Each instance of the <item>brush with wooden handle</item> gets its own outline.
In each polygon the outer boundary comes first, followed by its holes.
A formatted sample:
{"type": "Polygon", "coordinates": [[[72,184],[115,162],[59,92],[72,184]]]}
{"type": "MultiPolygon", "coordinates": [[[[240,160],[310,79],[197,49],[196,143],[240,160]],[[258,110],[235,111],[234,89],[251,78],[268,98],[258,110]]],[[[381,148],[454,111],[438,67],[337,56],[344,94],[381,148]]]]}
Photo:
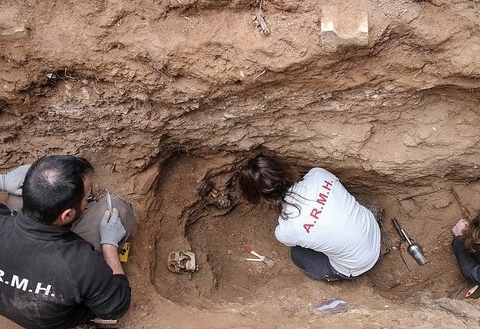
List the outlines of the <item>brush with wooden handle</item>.
{"type": "Polygon", "coordinates": [[[247,258],[247,260],[252,261],[260,261],[267,265],[267,266],[271,268],[272,267],[275,265],[275,261],[265,256],[259,254],[253,250],[252,249],[251,247],[246,247],[246,251],[253,255],[257,257],[258,258],[247,258]]]}

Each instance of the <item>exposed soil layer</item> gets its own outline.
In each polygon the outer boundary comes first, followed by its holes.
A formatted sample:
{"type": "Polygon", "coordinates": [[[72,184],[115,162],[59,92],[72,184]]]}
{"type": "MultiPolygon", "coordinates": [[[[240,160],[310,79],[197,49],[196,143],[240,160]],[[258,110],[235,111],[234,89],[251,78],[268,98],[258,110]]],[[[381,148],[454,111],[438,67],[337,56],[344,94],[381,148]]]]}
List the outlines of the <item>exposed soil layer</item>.
{"type": "MultiPolygon", "coordinates": [[[[470,328],[478,325],[480,314],[478,297],[462,298],[471,285],[462,278],[450,247],[452,226],[463,216],[452,194],[452,188],[474,216],[479,209],[480,108],[479,15],[477,1],[309,1],[215,1],[207,0],[163,1],[150,0],[90,2],[40,1],[0,1],[0,169],[1,173],[45,154],[76,154],[89,158],[97,169],[94,191],[100,197],[106,189],[133,202],[139,221],[131,237],[132,248],[126,270],[132,284],[133,306],[120,323],[121,328],[364,328],[470,328]],[[362,204],[378,204],[385,208],[384,231],[386,252],[372,271],[352,282],[323,283],[309,279],[290,260],[289,249],[276,241],[273,232],[278,216],[266,206],[251,206],[241,199],[234,177],[245,160],[260,152],[277,154],[304,171],[316,165],[334,172],[362,204]],[[177,250],[194,251],[199,269],[192,273],[172,273],[165,266],[169,253],[177,250]],[[428,263],[421,267],[409,256],[390,218],[397,218],[404,229],[424,250],[428,263]],[[313,308],[316,303],[337,297],[351,306],[345,313],[326,315],[313,308]],[[248,261],[247,246],[275,260],[275,267],[248,261]],[[339,36],[331,45],[320,27],[331,18],[339,36]],[[367,36],[356,30],[368,18],[367,36]],[[260,8],[269,33],[259,23],[260,8]]],[[[1,328],[18,328],[7,320],[0,318],[1,328]]]]}

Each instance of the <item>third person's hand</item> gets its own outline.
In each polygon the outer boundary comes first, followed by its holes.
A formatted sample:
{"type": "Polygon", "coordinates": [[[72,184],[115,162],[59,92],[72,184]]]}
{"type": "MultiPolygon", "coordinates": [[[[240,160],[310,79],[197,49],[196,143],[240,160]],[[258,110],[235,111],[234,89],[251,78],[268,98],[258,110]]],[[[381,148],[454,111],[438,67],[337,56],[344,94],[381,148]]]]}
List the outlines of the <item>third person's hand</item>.
{"type": "Polygon", "coordinates": [[[26,174],[29,169],[31,165],[30,164],[26,165],[23,165],[11,171],[6,174],[0,175],[0,190],[4,190],[13,195],[22,196],[22,188],[23,184],[26,174]]]}
{"type": "Polygon", "coordinates": [[[468,221],[465,219],[460,219],[452,229],[453,234],[456,236],[460,236],[462,235],[464,230],[468,227],[468,221]]]}

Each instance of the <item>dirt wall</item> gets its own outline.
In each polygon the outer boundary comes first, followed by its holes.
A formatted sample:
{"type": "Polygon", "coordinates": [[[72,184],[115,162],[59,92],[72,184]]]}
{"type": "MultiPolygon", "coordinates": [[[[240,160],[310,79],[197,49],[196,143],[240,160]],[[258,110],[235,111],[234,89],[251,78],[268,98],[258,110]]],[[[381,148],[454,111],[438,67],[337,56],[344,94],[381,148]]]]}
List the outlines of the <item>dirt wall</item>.
{"type": "MultiPolygon", "coordinates": [[[[476,321],[478,301],[459,298],[468,285],[460,276],[449,247],[450,230],[460,213],[449,192],[453,186],[472,213],[478,210],[479,142],[479,4],[475,1],[386,1],[380,2],[312,1],[124,1],[50,2],[9,0],[0,2],[0,171],[28,162],[43,154],[67,153],[87,156],[97,168],[96,194],[101,195],[106,188],[133,201],[140,219],[133,240],[132,259],[127,267],[135,294],[134,305],[123,323],[124,328],[182,327],[211,328],[312,328],[342,323],[360,328],[428,326],[464,328],[476,321]],[[395,252],[387,255],[375,271],[355,284],[327,285],[309,280],[289,262],[287,250],[272,238],[276,215],[269,209],[248,208],[235,191],[234,174],[246,158],[260,151],[276,153],[303,169],[320,165],[335,173],[361,201],[383,203],[389,217],[400,216],[409,232],[422,242],[430,259],[428,270],[419,269],[395,252]],[[194,276],[174,276],[164,268],[164,258],[174,248],[191,248],[198,254],[201,270],[194,276]],[[356,308],[334,318],[317,315],[310,304],[329,296],[346,298],[356,308]],[[273,271],[244,264],[243,246],[252,242],[274,256],[280,265],[273,271]],[[216,193],[199,194],[205,181],[212,181],[216,193]],[[321,26],[331,21],[335,33],[321,26]],[[229,200],[228,207],[216,198],[220,195],[229,200]],[[367,22],[367,34],[358,27],[367,22]]],[[[389,243],[396,247],[398,236],[390,225],[386,230],[389,243]]]]}

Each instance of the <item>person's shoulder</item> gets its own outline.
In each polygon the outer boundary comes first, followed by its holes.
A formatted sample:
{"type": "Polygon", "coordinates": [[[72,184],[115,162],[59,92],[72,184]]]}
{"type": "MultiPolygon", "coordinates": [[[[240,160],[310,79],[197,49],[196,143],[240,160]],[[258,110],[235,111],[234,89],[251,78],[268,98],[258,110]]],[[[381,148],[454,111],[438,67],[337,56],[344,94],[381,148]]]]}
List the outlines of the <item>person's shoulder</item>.
{"type": "Polygon", "coordinates": [[[311,168],[308,172],[309,173],[326,173],[324,172],[330,173],[327,170],[321,167],[315,167],[311,168]]]}
{"type": "Polygon", "coordinates": [[[65,235],[60,248],[64,249],[64,252],[67,257],[74,257],[72,258],[87,260],[92,259],[101,258],[101,253],[95,250],[92,244],[86,241],[79,236],[73,232],[69,232],[69,234],[65,235]]]}
{"type": "Polygon", "coordinates": [[[109,268],[104,260],[101,252],[94,249],[93,245],[72,232],[67,241],[66,239],[61,247],[65,258],[65,261],[75,274],[75,276],[91,276],[99,271],[103,272],[109,268]],[[88,269],[84,266],[88,263],[88,269]]]}
{"type": "Polygon", "coordinates": [[[304,179],[312,177],[317,177],[321,176],[324,177],[329,177],[337,179],[335,175],[329,171],[323,168],[319,167],[315,167],[311,169],[310,169],[304,177],[304,179]]]}

